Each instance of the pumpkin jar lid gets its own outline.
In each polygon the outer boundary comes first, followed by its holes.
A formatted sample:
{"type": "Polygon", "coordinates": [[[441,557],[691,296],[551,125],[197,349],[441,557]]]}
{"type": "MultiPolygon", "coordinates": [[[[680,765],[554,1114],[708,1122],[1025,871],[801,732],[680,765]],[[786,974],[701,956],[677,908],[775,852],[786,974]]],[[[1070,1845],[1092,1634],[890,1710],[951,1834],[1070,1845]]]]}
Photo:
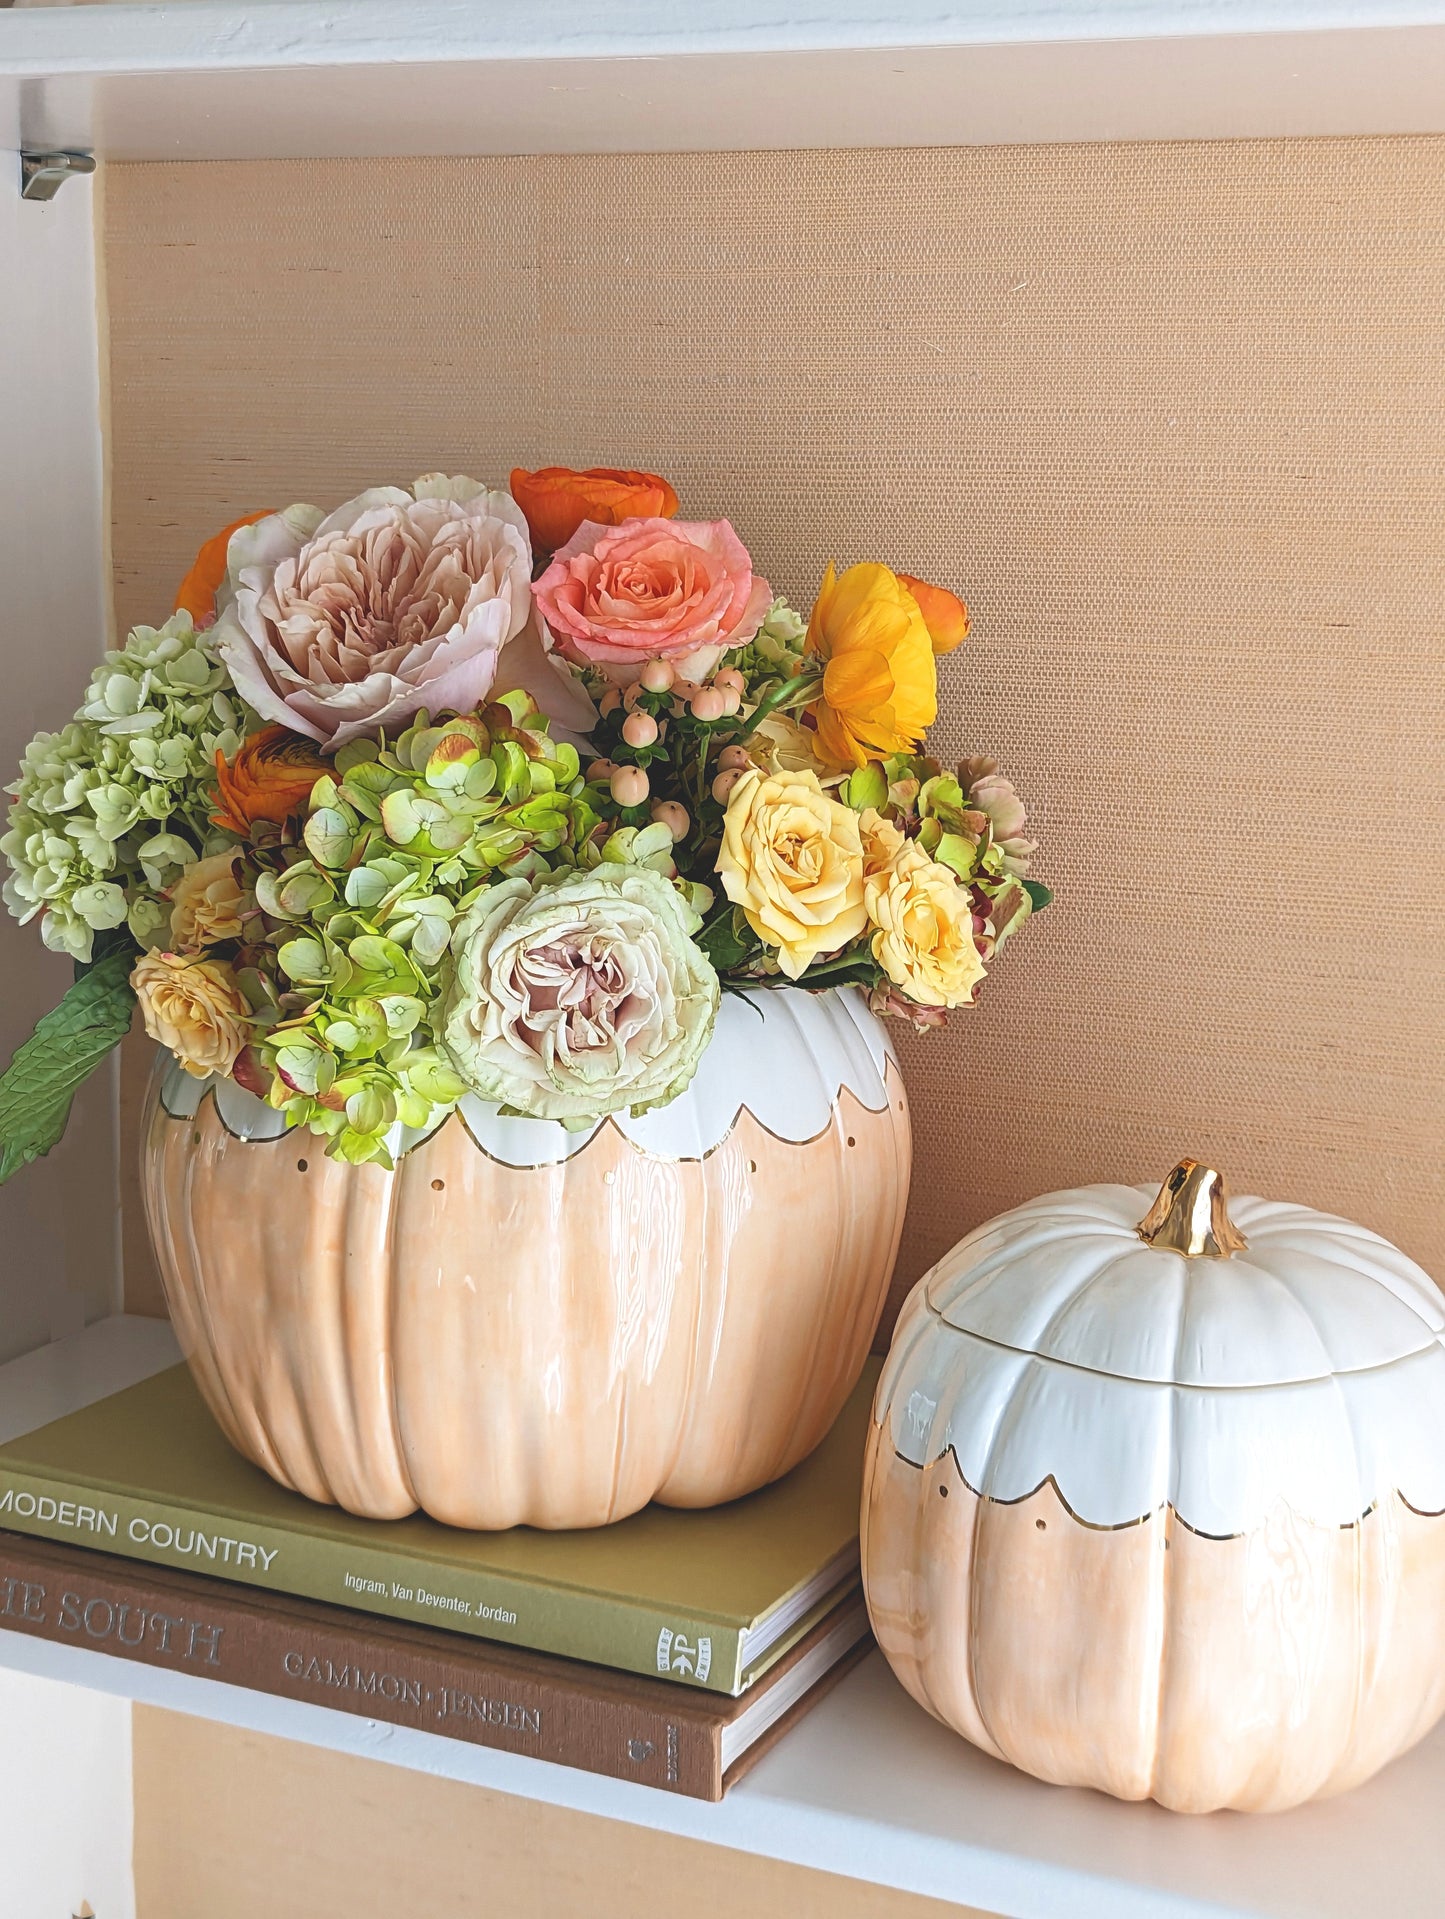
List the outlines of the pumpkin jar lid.
{"type": "Polygon", "coordinates": [[[940,1261],[905,1304],[878,1389],[877,1414],[899,1459],[927,1469],[948,1457],[974,1495],[1013,1504],[1051,1480],[1072,1516],[1093,1528],[1129,1527],[1167,1504],[1192,1530],[1217,1539],[1248,1533],[1280,1509],[1323,1526],[1351,1525],[1395,1494],[1420,1515],[1445,1511],[1445,1299],[1421,1269],[1373,1231],[1302,1207],[1250,1197],[1230,1202],[1218,1174],[1184,1161],[1157,1192],[1151,1187],[1095,1186],[1047,1195],[981,1226],[940,1261]]]}
{"type": "Polygon", "coordinates": [[[1050,1194],[1007,1212],[970,1235],[940,1261],[926,1280],[926,1303],[946,1324],[1000,1346],[1119,1378],[1226,1389],[1319,1380],[1391,1364],[1435,1345],[1445,1327],[1445,1299],[1421,1269],[1388,1241],[1357,1224],[1296,1205],[1252,1197],[1230,1200],[1222,1175],[1185,1159],[1159,1188],[1103,1185],[1050,1194]]]}

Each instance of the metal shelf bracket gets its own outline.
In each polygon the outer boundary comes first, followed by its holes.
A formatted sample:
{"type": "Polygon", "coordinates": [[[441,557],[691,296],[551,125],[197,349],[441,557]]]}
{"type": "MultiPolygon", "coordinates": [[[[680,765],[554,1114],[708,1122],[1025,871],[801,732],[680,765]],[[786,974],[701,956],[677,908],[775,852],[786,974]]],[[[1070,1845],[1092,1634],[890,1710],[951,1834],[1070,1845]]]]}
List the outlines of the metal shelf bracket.
{"type": "Polygon", "coordinates": [[[67,151],[22,150],[20,157],[21,173],[21,197],[28,201],[45,202],[52,200],[67,179],[94,174],[96,164],[93,154],[81,151],[67,151]]]}

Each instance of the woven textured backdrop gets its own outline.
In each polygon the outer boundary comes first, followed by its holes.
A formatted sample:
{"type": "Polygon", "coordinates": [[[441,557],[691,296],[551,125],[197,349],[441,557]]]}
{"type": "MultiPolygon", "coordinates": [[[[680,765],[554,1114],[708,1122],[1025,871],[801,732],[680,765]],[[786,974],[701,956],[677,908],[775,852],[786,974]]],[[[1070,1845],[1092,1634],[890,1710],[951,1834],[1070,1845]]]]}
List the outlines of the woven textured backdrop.
{"type": "MultiPolygon", "coordinates": [[[[1003,955],[979,1007],[903,1049],[916,1112],[918,1167],[900,1287],[979,1219],[1046,1187],[1098,1179],[1158,1180],[1185,1151],[1223,1166],[1238,1186],[1358,1215],[1445,1276],[1442,953],[1445,910],[1445,141],[1396,139],[712,156],[121,166],[107,178],[116,590],[121,621],[159,618],[198,540],[239,511],[301,499],[333,505],[364,485],[439,468],[490,477],[546,461],[650,466],[673,477],[692,516],[730,515],[770,579],[806,606],[826,560],[878,557],[964,591],[976,635],[944,668],[941,751],[996,754],[1028,797],[1057,906],[1003,955]]],[[[132,1300],[151,1298],[133,1232],[132,1300]]]]}

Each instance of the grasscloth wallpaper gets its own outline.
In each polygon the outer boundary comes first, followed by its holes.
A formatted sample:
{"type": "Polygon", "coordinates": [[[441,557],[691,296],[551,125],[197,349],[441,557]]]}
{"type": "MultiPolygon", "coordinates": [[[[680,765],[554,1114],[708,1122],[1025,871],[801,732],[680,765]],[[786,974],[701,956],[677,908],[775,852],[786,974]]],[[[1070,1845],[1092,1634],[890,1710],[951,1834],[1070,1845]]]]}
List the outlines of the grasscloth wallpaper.
{"type": "MultiPolygon", "coordinates": [[[[939,1036],[903,1042],[917,1119],[918,1169],[899,1288],[972,1223],[1042,1188],[1089,1179],[1157,1179],[1186,1151],[1223,1165],[1235,1184],[1357,1214],[1445,1275],[1442,948],[1445,912],[1445,140],[1397,139],[710,156],[121,166],[107,180],[116,588],[121,621],[158,618],[198,540],[239,511],[306,498],[333,504],[365,484],[439,467],[488,476],[547,461],[649,465],[673,477],[694,515],[731,515],[768,577],[806,604],[826,560],[878,557],[965,591],[976,634],[945,672],[942,750],[995,753],[1029,796],[1057,906],[1000,961],[983,1002],[939,1036]]],[[[153,1298],[134,1230],[131,1298],[153,1298]]]]}

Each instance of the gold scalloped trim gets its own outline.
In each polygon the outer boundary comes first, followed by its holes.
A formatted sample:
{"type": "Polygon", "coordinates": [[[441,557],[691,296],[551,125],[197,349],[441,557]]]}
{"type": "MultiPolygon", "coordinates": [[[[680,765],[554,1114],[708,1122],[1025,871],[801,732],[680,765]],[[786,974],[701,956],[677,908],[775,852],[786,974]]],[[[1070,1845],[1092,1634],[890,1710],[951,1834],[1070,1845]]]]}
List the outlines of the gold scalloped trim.
{"type": "MultiPolygon", "coordinates": [[[[892,1111],[896,1095],[901,1096],[898,1110],[907,1115],[906,1091],[891,1054],[884,1059],[883,1083],[888,1096],[881,1107],[872,1107],[846,1083],[838,1088],[829,1120],[813,1135],[798,1141],[779,1134],[758,1119],[746,1103],[740,1104],[720,1139],[703,1154],[664,1155],[648,1149],[623,1132],[612,1115],[606,1116],[576,1151],[555,1159],[518,1163],[492,1152],[476,1135],[459,1106],[451,1110],[440,1123],[396,1156],[397,1162],[430,1143],[453,1118],[459,1121],[476,1150],[492,1163],[517,1172],[550,1170],[579,1160],[609,1131],[641,1158],[669,1165],[703,1164],[730,1142],[745,1115],[761,1133],[780,1146],[795,1148],[809,1147],[839,1128],[839,1110],[846,1095],[862,1113],[878,1118],[892,1111]]],[[[279,1146],[296,1137],[296,1127],[268,1138],[251,1137],[237,1132],[227,1123],[212,1085],[206,1087],[192,1115],[175,1114],[165,1102],[163,1084],[156,1103],[169,1121],[179,1125],[194,1125],[205,1105],[210,1101],[218,1126],[240,1145],[260,1147],[279,1146]]]]}
{"type": "MultiPolygon", "coordinates": [[[[1070,1519],[1086,1531],[1117,1532],[1131,1529],[1147,1523],[1163,1512],[1186,1531],[1199,1538],[1220,1543],[1249,1536],[1248,1531],[1223,1534],[1210,1533],[1190,1523],[1171,1502],[1165,1501],[1135,1518],[1111,1523],[1089,1521],[1076,1511],[1064,1494],[1055,1475],[1047,1474],[1029,1491],[1009,1500],[985,1493],[974,1487],[961,1467],[955,1448],[950,1444],[926,1466],[912,1460],[893,1447],[894,1458],[921,1474],[932,1471],[943,1458],[951,1458],[959,1482],[980,1503],[1004,1507],[1020,1506],[1046,1488],[1050,1488],[1070,1519]]],[[[1312,1524],[1333,1523],[1337,1530],[1350,1531],[1363,1524],[1380,1504],[1378,1498],[1370,1503],[1356,1519],[1343,1522],[1306,1522],[1312,1524]]],[[[1416,1507],[1396,1489],[1392,1496],[1419,1518],[1430,1519],[1445,1517],[1445,1508],[1432,1512],[1416,1507]]]]}

